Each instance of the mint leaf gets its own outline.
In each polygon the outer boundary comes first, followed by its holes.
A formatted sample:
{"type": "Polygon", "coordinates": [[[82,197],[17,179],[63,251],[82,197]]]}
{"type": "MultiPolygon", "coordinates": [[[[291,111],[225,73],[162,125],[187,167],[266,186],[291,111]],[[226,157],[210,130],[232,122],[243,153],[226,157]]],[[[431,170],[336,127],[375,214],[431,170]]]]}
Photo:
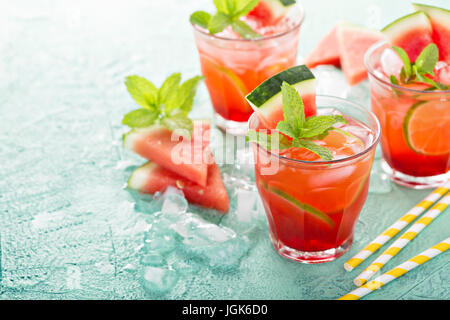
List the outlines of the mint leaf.
{"type": "Polygon", "coordinates": [[[305,121],[304,105],[302,100],[297,90],[286,82],[283,82],[282,87],[282,93],[283,109],[284,121],[288,123],[297,137],[300,133],[300,129],[302,128],[305,121]]]}
{"type": "Polygon", "coordinates": [[[393,48],[399,56],[402,61],[404,65],[404,69],[405,75],[407,79],[411,77],[412,73],[411,64],[408,54],[407,55],[406,51],[399,47],[394,46],[393,48]]]}
{"type": "Polygon", "coordinates": [[[280,132],[292,138],[295,138],[297,135],[296,131],[291,126],[288,122],[284,121],[282,121],[277,124],[277,128],[276,129],[280,132]]]}
{"type": "Polygon", "coordinates": [[[311,117],[307,119],[304,126],[301,130],[299,137],[302,138],[312,138],[320,135],[324,133],[338,123],[347,123],[346,119],[340,115],[325,115],[323,116],[317,116],[311,117]]]}
{"type": "Polygon", "coordinates": [[[390,81],[392,84],[399,85],[399,82],[397,78],[393,75],[390,76],[390,81]]]}
{"type": "Polygon", "coordinates": [[[208,26],[211,19],[211,15],[208,13],[204,11],[195,11],[190,17],[190,22],[193,24],[199,25],[201,27],[205,29],[208,29],[208,26]]]}
{"type": "Polygon", "coordinates": [[[259,144],[268,150],[282,150],[293,147],[306,149],[318,155],[322,160],[329,161],[333,161],[333,154],[326,148],[316,144],[313,140],[321,140],[325,138],[330,130],[335,130],[334,125],[338,123],[347,123],[346,119],[341,115],[328,115],[305,118],[304,106],[301,97],[295,88],[284,81],[281,87],[283,108],[284,121],[280,121],[277,125],[277,129],[279,133],[273,132],[269,135],[251,130],[247,133],[247,140],[259,144]],[[270,140],[274,137],[279,139],[276,145],[270,140]],[[291,137],[290,141],[286,136],[291,137]]]}
{"type": "Polygon", "coordinates": [[[208,25],[209,33],[214,34],[221,32],[233,22],[231,18],[226,14],[222,12],[219,12],[211,18],[208,25]]]}
{"type": "Polygon", "coordinates": [[[293,142],[293,146],[299,148],[303,148],[308,150],[314,153],[320,157],[322,159],[326,161],[331,161],[333,160],[333,156],[332,154],[327,148],[320,146],[309,140],[301,139],[294,139],[293,142]]]}
{"type": "Polygon", "coordinates": [[[439,50],[436,44],[432,43],[425,47],[416,60],[415,65],[417,67],[417,71],[421,74],[427,74],[434,75],[434,69],[439,59],[439,50]]]}
{"type": "Polygon", "coordinates": [[[251,28],[248,24],[241,20],[239,18],[248,14],[258,4],[259,0],[213,0],[217,10],[216,14],[212,17],[208,12],[200,11],[194,12],[190,17],[191,23],[196,24],[204,28],[207,28],[210,33],[213,34],[219,33],[229,26],[244,39],[251,39],[260,37],[260,35],[251,28]]]}
{"type": "Polygon", "coordinates": [[[158,99],[158,90],[153,83],[142,77],[134,75],[126,77],[125,84],[128,91],[137,104],[144,108],[152,109],[156,107],[158,99]]]}
{"type": "Polygon", "coordinates": [[[241,17],[246,15],[258,5],[259,1],[260,0],[235,0],[236,4],[236,12],[234,13],[234,17],[241,17]]]}
{"type": "Polygon", "coordinates": [[[163,83],[161,87],[158,92],[158,100],[159,104],[161,104],[165,102],[168,98],[172,94],[177,92],[178,86],[181,80],[181,74],[179,73],[175,73],[171,75],[163,82],[163,83]]]}
{"type": "Polygon", "coordinates": [[[213,1],[216,7],[218,12],[221,12],[227,14],[227,15],[231,13],[229,10],[228,5],[228,0],[215,0],[213,1]]]}
{"type": "Polygon", "coordinates": [[[177,111],[180,111],[186,115],[191,111],[192,106],[194,97],[196,92],[196,88],[199,82],[205,78],[202,76],[195,76],[181,84],[175,94],[171,94],[165,104],[164,112],[168,116],[173,115],[176,113],[181,113],[177,111]]]}
{"type": "Polygon", "coordinates": [[[254,39],[259,38],[262,36],[261,35],[253,30],[248,24],[243,21],[239,20],[237,20],[232,23],[232,27],[233,31],[237,33],[244,39],[254,39]]]}
{"type": "Polygon", "coordinates": [[[291,147],[290,143],[286,137],[277,132],[273,132],[270,134],[253,130],[249,130],[245,139],[249,142],[257,143],[265,149],[270,151],[271,150],[278,150],[282,151],[291,147]]]}
{"type": "Polygon", "coordinates": [[[147,109],[141,108],[143,109],[139,109],[132,111],[125,115],[122,121],[122,124],[126,125],[132,128],[143,128],[148,127],[154,124],[156,119],[157,119],[158,115],[157,113],[147,109]]]}

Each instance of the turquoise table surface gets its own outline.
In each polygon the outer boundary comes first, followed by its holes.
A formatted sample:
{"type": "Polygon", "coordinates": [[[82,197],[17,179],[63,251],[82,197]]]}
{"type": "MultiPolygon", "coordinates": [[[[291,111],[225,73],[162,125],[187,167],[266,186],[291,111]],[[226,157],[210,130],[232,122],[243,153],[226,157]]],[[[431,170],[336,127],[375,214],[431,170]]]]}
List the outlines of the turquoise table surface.
{"type": "MultiPolygon", "coordinates": [[[[200,73],[198,57],[188,17],[196,9],[211,8],[211,0],[45,1],[0,1],[0,299],[335,299],[354,289],[352,281],[362,268],[348,274],[342,264],[430,192],[405,189],[390,183],[381,172],[378,153],[371,180],[370,193],[357,225],[353,247],[347,254],[334,262],[318,265],[304,265],[284,259],[276,254],[269,241],[266,220],[255,192],[251,166],[238,162],[220,166],[231,198],[230,217],[223,218],[211,212],[192,207],[184,215],[196,223],[207,225],[218,236],[234,238],[226,246],[210,234],[201,235],[215,243],[211,246],[193,246],[179,236],[186,230],[178,223],[176,236],[159,213],[164,197],[153,201],[127,191],[124,186],[132,170],[145,161],[121,148],[121,137],[127,130],[121,123],[122,115],[135,107],[123,84],[124,77],[133,74],[143,75],[158,84],[171,73],[181,71],[186,78],[200,73]],[[165,245],[164,259],[146,254],[147,247],[158,233],[165,245]]],[[[377,28],[410,11],[409,0],[333,0],[305,1],[306,19],[301,32],[299,61],[334,24],[341,19],[377,28]]],[[[450,253],[447,252],[370,295],[364,299],[450,299],[450,253]]],[[[319,79],[319,92],[337,95],[356,101],[369,108],[368,81],[351,88],[346,85],[340,71],[321,67],[316,71],[319,79]]],[[[393,267],[449,236],[450,214],[448,209],[386,266],[393,267]]],[[[206,87],[201,85],[191,116],[204,118],[212,114],[206,87]]],[[[185,205],[179,196],[172,194],[164,201],[165,213],[171,205],[179,210],[185,205]]],[[[448,0],[423,2],[445,6],[448,0]]],[[[213,144],[216,152],[220,145],[216,140],[213,144]]],[[[194,232],[194,242],[201,238],[194,232]]]]}

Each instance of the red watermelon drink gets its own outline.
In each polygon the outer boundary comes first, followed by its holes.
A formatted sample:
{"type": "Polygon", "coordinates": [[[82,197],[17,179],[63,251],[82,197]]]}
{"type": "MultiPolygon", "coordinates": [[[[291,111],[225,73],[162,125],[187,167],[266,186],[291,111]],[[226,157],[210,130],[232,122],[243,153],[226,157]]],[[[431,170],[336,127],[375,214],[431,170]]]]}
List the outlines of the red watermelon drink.
{"type": "MultiPolygon", "coordinates": [[[[279,254],[287,258],[304,263],[320,263],[334,260],[343,254],[351,247],[355,225],[368,193],[369,177],[380,132],[379,122],[371,112],[351,102],[333,97],[317,96],[318,116],[296,120],[305,123],[299,131],[287,124],[286,119],[278,124],[277,130],[268,130],[261,121],[258,113],[254,113],[249,120],[249,139],[253,144],[255,163],[255,179],[268,219],[270,237],[274,247],[279,254]],[[287,135],[292,131],[297,131],[302,136],[311,138],[293,138],[287,135]],[[331,126],[322,132],[327,125],[331,126]]],[[[283,95],[283,111],[288,103],[290,94],[283,95]]]]}
{"type": "Polygon", "coordinates": [[[296,64],[297,51],[300,27],[303,20],[303,11],[299,5],[292,5],[293,1],[267,0],[261,0],[257,6],[246,15],[239,19],[253,30],[250,35],[240,35],[233,26],[229,26],[219,33],[213,34],[205,28],[193,23],[194,34],[200,58],[201,67],[209,93],[214,111],[215,124],[220,128],[228,131],[232,134],[245,134],[247,127],[247,120],[254,111],[244,97],[266,79],[296,64]],[[288,7],[284,7],[282,2],[290,3],[288,7]]]}
{"type": "MultiPolygon", "coordinates": [[[[430,188],[443,184],[449,177],[450,159],[450,67],[446,61],[445,51],[433,43],[433,24],[429,23],[427,15],[420,11],[417,13],[401,18],[385,29],[389,42],[378,43],[367,52],[366,63],[370,79],[372,110],[379,119],[383,130],[382,138],[383,168],[396,183],[413,188],[430,188]],[[423,72],[418,68],[428,65],[430,70],[423,72]],[[408,41],[411,29],[415,30],[412,40],[408,41]]],[[[446,45],[450,40],[450,12],[447,11],[448,38],[446,45]]]]}

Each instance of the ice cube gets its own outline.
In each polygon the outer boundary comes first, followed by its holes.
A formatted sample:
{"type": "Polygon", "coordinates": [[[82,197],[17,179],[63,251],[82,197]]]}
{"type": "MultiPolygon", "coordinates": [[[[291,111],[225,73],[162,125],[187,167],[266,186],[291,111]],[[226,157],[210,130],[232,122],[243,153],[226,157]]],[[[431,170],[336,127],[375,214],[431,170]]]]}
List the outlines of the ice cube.
{"type": "Polygon", "coordinates": [[[401,70],[403,66],[403,62],[399,56],[394,50],[390,48],[386,48],[381,55],[381,66],[383,71],[388,78],[392,75],[393,75],[398,79],[399,79],[401,70]]]}
{"type": "Polygon", "coordinates": [[[148,253],[150,254],[145,254],[141,256],[140,260],[140,264],[146,266],[150,266],[159,267],[167,264],[163,256],[159,254],[155,253],[148,253]]]}
{"type": "Polygon", "coordinates": [[[173,236],[169,234],[158,237],[159,236],[149,236],[150,232],[145,237],[144,245],[142,249],[143,253],[154,254],[156,253],[162,255],[167,254],[173,251],[176,247],[176,240],[173,236]]]}
{"type": "Polygon", "coordinates": [[[174,270],[166,268],[147,266],[142,269],[141,278],[141,282],[145,290],[146,290],[150,293],[157,294],[167,293],[169,291],[174,287],[178,280],[178,273],[174,270]]]}
{"type": "Polygon", "coordinates": [[[164,216],[170,219],[176,219],[180,215],[186,213],[188,206],[187,200],[186,200],[182,191],[173,187],[168,187],[162,196],[163,200],[161,211],[164,216]]]}
{"type": "Polygon", "coordinates": [[[450,65],[445,64],[445,66],[438,66],[437,65],[435,75],[436,73],[436,81],[437,81],[442,84],[449,85],[450,85],[450,65]]]}
{"type": "Polygon", "coordinates": [[[240,238],[240,236],[219,244],[203,246],[183,245],[183,247],[186,253],[200,259],[209,265],[210,268],[220,270],[226,270],[238,267],[239,264],[243,256],[247,253],[250,248],[250,243],[247,237],[240,238]]]}
{"type": "Polygon", "coordinates": [[[240,234],[245,234],[251,232],[258,224],[257,218],[258,214],[257,209],[257,204],[259,197],[257,191],[251,191],[242,189],[238,189],[236,197],[236,208],[231,212],[222,220],[221,225],[228,227],[232,229],[236,232],[240,234]]]}
{"type": "Polygon", "coordinates": [[[213,223],[208,222],[194,214],[188,213],[170,227],[181,236],[184,244],[194,246],[205,246],[218,243],[221,243],[236,237],[236,233],[232,230],[226,227],[220,227],[213,223]]]}

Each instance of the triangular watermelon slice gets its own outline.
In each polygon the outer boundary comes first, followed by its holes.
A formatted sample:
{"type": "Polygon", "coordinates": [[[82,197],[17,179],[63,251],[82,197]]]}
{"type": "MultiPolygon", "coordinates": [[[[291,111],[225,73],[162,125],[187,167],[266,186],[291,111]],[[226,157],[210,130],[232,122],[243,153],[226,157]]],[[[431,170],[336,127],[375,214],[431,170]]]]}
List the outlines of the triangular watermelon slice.
{"type": "Polygon", "coordinates": [[[431,23],[433,31],[432,36],[433,42],[438,46],[439,50],[440,60],[450,64],[450,10],[445,9],[427,5],[419,4],[413,4],[413,7],[418,11],[422,11],[426,13],[431,23]]]}
{"type": "Polygon", "coordinates": [[[215,162],[208,166],[208,175],[206,186],[201,186],[171,171],[165,169],[155,163],[150,162],[135,170],[132,174],[128,182],[128,187],[139,191],[145,193],[153,194],[157,192],[164,192],[168,186],[175,187],[182,190],[187,200],[191,203],[205,207],[215,209],[226,214],[229,209],[229,199],[218,167],[215,162]]]}
{"type": "Polygon", "coordinates": [[[207,186],[208,165],[211,160],[211,155],[209,147],[209,141],[210,125],[209,121],[203,120],[194,120],[194,128],[190,139],[179,136],[175,134],[165,127],[157,125],[143,129],[134,129],[124,136],[123,143],[125,148],[129,149],[141,156],[177,174],[202,186],[207,186]]]}
{"type": "Polygon", "coordinates": [[[385,34],[391,45],[399,47],[405,50],[412,62],[414,62],[425,47],[433,42],[432,35],[433,30],[430,21],[424,12],[416,12],[400,18],[396,20],[384,28],[382,31],[385,34]]]}
{"type": "Polygon", "coordinates": [[[335,26],[316,46],[309,54],[305,59],[305,63],[309,68],[313,68],[319,65],[333,65],[339,68],[340,64],[340,57],[339,44],[337,38],[337,32],[338,26],[335,26]]]}
{"type": "Polygon", "coordinates": [[[383,34],[377,31],[354,25],[344,22],[339,25],[337,32],[337,36],[339,45],[341,66],[347,80],[350,85],[354,85],[367,78],[367,71],[364,62],[364,57],[367,50],[374,44],[384,38],[383,34]]]}

